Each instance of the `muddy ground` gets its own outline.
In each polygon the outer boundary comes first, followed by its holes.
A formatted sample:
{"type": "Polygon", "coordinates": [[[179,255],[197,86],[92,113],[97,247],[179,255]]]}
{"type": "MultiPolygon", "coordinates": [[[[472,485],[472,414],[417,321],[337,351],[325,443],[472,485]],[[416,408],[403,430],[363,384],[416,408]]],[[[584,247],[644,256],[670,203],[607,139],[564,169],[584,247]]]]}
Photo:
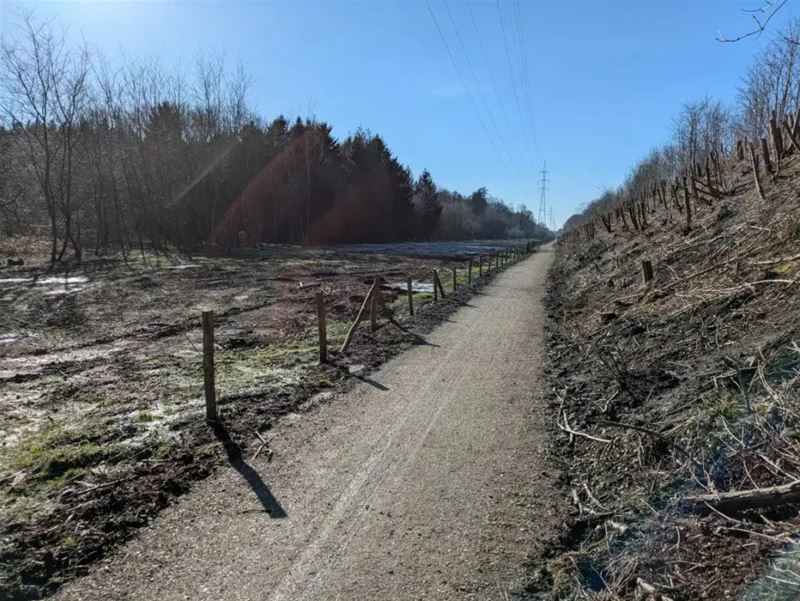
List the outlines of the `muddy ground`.
{"type": "Polygon", "coordinates": [[[797,599],[800,594],[800,557],[796,543],[800,527],[799,504],[783,504],[756,510],[718,510],[714,503],[691,503],[692,495],[757,489],[800,479],[800,198],[800,159],[784,160],[779,177],[766,180],[766,202],[758,199],[749,166],[730,159],[724,198],[695,207],[696,217],[689,231],[676,207],[651,209],[650,227],[639,233],[615,224],[613,233],[561,243],[551,276],[549,350],[554,462],[567,474],[563,498],[574,514],[528,591],[531,598],[564,599],[797,599]],[[641,260],[653,260],[656,278],[646,286],[642,281],[641,260]]]}
{"type": "Polygon", "coordinates": [[[418,334],[430,329],[479,287],[477,262],[469,288],[464,255],[419,258],[391,255],[275,248],[228,257],[170,255],[91,260],[69,271],[27,267],[1,268],[0,280],[0,598],[38,598],[84,571],[92,562],[108,553],[216,466],[237,461],[260,446],[260,437],[285,413],[307,410],[328,390],[339,389],[364,376],[390,356],[418,342],[418,334]],[[410,275],[422,290],[429,289],[433,268],[439,268],[448,296],[435,305],[429,292],[415,293],[416,316],[409,317],[406,298],[398,291],[384,290],[387,312],[374,333],[362,324],[347,355],[333,354],[330,365],[319,366],[315,296],[320,289],[325,293],[330,348],[337,349],[375,276],[382,275],[388,284],[403,284],[410,275]],[[210,429],[203,414],[200,311],[209,308],[216,312],[216,376],[222,426],[210,429]],[[459,293],[451,294],[453,265],[459,267],[459,293]]]}

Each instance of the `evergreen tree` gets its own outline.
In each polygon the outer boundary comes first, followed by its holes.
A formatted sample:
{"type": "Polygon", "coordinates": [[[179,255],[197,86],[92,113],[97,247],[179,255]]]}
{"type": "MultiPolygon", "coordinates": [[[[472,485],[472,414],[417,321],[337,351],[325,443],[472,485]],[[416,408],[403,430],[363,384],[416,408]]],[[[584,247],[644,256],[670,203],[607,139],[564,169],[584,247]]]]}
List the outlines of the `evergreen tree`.
{"type": "Polygon", "coordinates": [[[442,207],[439,197],[439,192],[430,172],[426,169],[420,175],[415,185],[414,192],[414,203],[418,218],[419,227],[418,232],[423,239],[429,239],[434,234],[439,219],[442,212],[442,207]]]}

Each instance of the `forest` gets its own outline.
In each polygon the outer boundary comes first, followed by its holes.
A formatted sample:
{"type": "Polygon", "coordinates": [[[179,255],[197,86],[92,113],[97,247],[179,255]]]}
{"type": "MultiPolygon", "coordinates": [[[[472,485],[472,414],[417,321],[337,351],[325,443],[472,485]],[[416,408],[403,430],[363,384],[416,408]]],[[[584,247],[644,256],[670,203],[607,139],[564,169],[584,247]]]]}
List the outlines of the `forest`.
{"type": "MultiPolygon", "coordinates": [[[[705,161],[718,162],[725,156],[732,153],[738,140],[758,146],[760,139],[768,134],[771,119],[796,114],[800,107],[800,20],[793,20],[781,28],[756,54],[753,61],[741,80],[733,103],[727,104],[707,96],[685,103],[673,120],[670,139],[664,144],[653,149],[633,166],[624,182],[616,188],[607,188],[599,197],[588,203],[581,212],[572,216],[565,224],[564,229],[570,229],[621,208],[640,203],[647,197],[666,196],[667,188],[674,183],[674,189],[681,187],[682,176],[689,172],[718,170],[716,165],[707,165],[705,161]]],[[[618,214],[624,219],[624,212],[618,214]]]]}
{"type": "Polygon", "coordinates": [[[93,254],[178,248],[217,249],[275,243],[314,245],[358,242],[522,238],[543,238],[551,236],[523,205],[514,210],[482,188],[465,195],[439,188],[427,169],[416,176],[397,158],[381,136],[361,128],[339,141],[332,134],[332,125],[312,117],[263,117],[251,108],[249,95],[252,81],[241,64],[232,66],[223,54],[200,52],[191,70],[167,69],[156,60],[122,58],[114,61],[85,46],[76,45],[59,24],[42,22],[25,13],[4,37],[0,49],[0,231],[6,237],[30,236],[47,241],[51,262],[93,254]]]}

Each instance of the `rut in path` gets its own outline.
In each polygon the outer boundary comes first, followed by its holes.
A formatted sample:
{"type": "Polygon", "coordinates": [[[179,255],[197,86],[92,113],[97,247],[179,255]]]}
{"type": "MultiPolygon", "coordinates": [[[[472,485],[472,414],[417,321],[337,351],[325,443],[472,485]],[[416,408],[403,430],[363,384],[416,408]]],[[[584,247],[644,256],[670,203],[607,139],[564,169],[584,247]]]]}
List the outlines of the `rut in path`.
{"type": "Polygon", "coordinates": [[[537,390],[543,356],[544,296],[547,270],[552,260],[552,248],[546,247],[501,274],[426,338],[426,342],[392,359],[353,390],[325,402],[308,414],[287,417],[272,434],[273,462],[259,457],[252,465],[242,462],[204,482],[91,574],[60,591],[60,599],[118,598],[166,601],[189,598],[214,600],[385,599],[502,599],[523,589],[543,541],[556,530],[559,495],[554,492],[554,476],[546,472],[544,452],[547,414],[537,390]]]}

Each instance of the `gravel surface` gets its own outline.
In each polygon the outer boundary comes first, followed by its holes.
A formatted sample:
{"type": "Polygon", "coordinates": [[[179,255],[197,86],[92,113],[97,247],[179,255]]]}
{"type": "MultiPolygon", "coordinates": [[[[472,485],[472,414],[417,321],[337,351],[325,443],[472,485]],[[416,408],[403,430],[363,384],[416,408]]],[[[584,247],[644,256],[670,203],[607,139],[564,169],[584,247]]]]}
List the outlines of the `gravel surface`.
{"type": "Polygon", "coordinates": [[[545,275],[552,260],[552,248],[546,247],[499,276],[417,346],[395,358],[346,395],[319,395],[314,409],[286,417],[268,437],[273,460],[266,451],[207,480],[87,576],[60,590],[59,599],[215,600],[384,599],[505,599],[524,589],[544,542],[559,525],[557,478],[546,463],[544,405],[537,390],[543,353],[545,275]]]}

